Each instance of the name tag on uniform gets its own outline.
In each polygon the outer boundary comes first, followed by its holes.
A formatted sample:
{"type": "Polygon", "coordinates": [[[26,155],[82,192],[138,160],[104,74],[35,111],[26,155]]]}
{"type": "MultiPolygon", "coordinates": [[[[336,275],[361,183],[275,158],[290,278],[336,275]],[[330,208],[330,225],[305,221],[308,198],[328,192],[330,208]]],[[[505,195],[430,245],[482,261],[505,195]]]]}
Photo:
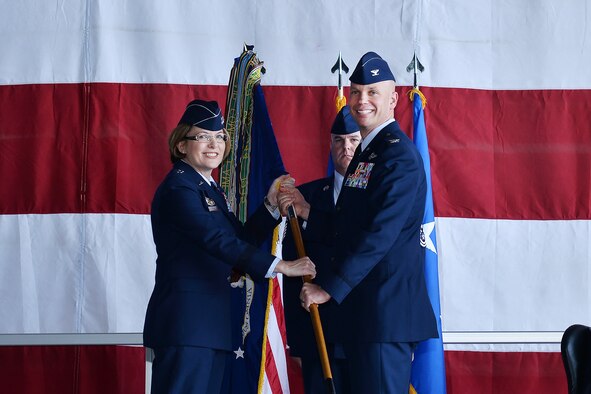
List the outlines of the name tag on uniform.
{"type": "Polygon", "coordinates": [[[350,187],[365,189],[367,186],[370,177],[371,171],[375,163],[360,162],[357,167],[354,173],[349,174],[345,182],[345,186],[350,187]]]}
{"type": "Polygon", "coordinates": [[[218,208],[214,200],[210,198],[206,197],[205,198],[206,204],[208,209],[210,212],[217,211],[218,211],[218,208]]]}

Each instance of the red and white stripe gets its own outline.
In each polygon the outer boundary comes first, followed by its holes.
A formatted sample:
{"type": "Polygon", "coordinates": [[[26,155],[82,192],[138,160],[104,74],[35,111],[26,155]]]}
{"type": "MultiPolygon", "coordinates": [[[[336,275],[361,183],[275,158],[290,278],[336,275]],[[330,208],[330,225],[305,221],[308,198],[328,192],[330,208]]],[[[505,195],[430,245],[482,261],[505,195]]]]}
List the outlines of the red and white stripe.
{"type": "Polygon", "coordinates": [[[290,383],[288,373],[288,362],[286,332],[283,309],[282,296],[282,278],[278,277],[272,281],[273,286],[273,290],[270,309],[267,321],[267,334],[266,353],[265,358],[263,388],[262,393],[274,394],[283,393],[290,393],[290,383]]]}
{"type": "MultiPolygon", "coordinates": [[[[224,102],[230,67],[245,42],[254,46],[267,71],[262,81],[268,107],[285,166],[300,183],[324,176],[336,91],[336,76],[329,71],[340,51],[351,70],[364,52],[374,50],[389,62],[400,86],[396,118],[410,132],[411,111],[405,94],[413,79],[405,70],[415,50],[426,69],[418,80],[428,100],[426,114],[431,160],[439,252],[443,331],[451,332],[559,332],[574,322],[591,324],[590,278],[591,156],[591,41],[586,0],[569,1],[559,7],[551,0],[509,5],[502,2],[444,1],[391,1],[326,3],[221,1],[213,3],[101,2],[64,3],[27,1],[1,6],[0,124],[0,292],[0,333],[114,333],[141,332],[145,307],[153,282],[155,252],[151,236],[148,208],[155,188],[169,168],[166,139],[186,103],[197,96],[224,102]]],[[[524,349],[491,346],[488,351],[543,351],[543,346],[524,349]]],[[[469,359],[448,354],[448,363],[469,359]]],[[[468,343],[453,350],[475,350],[468,343]]]]}

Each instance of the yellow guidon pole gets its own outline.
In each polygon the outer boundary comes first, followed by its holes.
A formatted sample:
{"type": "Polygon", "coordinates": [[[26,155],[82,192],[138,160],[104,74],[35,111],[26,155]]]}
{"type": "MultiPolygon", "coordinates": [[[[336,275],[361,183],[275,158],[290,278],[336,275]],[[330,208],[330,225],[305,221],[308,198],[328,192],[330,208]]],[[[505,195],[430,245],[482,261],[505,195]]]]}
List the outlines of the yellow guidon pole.
{"type": "MultiPolygon", "coordinates": [[[[321,322],[317,304],[311,304],[309,307],[315,337],[324,377],[328,393],[332,394],[336,394],[325,341],[321,322]]],[[[306,257],[306,255],[298,219],[293,205],[290,205],[287,209],[289,223],[293,236],[298,258],[306,257]]],[[[302,278],[305,283],[311,283],[312,279],[308,274],[302,278]]]]}

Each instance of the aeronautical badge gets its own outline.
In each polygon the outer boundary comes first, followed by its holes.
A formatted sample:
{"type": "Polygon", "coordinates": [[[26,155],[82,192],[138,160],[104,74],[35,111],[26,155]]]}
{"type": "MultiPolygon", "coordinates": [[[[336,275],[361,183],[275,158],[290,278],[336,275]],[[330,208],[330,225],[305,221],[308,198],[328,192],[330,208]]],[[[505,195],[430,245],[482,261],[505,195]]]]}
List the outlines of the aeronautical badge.
{"type": "Polygon", "coordinates": [[[217,211],[218,211],[218,208],[214,200],[208,197],[205,197],[206,204],[210,212],[217,211]]]}
{"type": "Polygon", "coordinates": [[[365,189],[368,183],[372,169],[375,163],[360,162],[357,167],[354,173],[349,174],[345,183],[345,186],[349,187],[365,189]]]}

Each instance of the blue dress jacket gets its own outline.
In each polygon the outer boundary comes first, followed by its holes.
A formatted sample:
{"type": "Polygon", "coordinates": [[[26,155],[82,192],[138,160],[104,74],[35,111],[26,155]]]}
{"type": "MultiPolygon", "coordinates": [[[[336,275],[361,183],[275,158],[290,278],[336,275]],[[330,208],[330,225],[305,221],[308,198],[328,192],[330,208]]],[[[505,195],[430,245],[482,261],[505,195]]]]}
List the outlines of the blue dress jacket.
{"type": "Polygon", "coordinates": [[[333,228],[334,246],[331,258],[333,270],[327,275],[318,275],[316,282],[326,290],[339,305],[339,328],[337,341],[360,342],[414,342],[437,336],[436,324],[426,287],[424,275],[425,250],[420,243],[421,230],[426,194],[426,180],[421,157],[411,140],[400,129],[396,121],[383,128],[361,153],[357,153],[349,165],[335,209],[333,228]]]}
{"type": "Polygon", "coordinates": [[[197,346],[218,349],[231,350],[231,288],[228,281],[232,267],[248,273],[256,280],[263,280],[275,257],[258,249],[255,244],[262,242],[270,233],[277,222],[263,205],[243,226],[229,209],[223,195],[212,187],[188,164],[178,161],[158,188],[153,199],[151,216],[153,236],[157,252],[155,286],[148,305],[144,328],[144,345],[149,347],[172,346],[197,346]]]}

